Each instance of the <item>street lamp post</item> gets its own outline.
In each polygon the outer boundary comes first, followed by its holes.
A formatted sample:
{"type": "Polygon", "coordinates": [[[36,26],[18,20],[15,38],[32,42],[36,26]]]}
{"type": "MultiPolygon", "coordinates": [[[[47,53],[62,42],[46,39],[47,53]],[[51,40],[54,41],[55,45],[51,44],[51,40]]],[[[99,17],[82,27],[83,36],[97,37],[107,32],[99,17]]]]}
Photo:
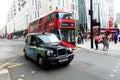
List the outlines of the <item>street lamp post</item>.
{"type": "Polygon", "coordinates": [[[28,15],[26,15],[26,25],[28,29],[28,15]]]}
{"type": "Polygon", "coordinates": [[[13,31],[15,34],[15,23],[13,19],[13,27],[14,27],[13,31]]]}
{"type": "MultiPolygon", "coordinates": [[[[98,20],[100,24],[100,7],[98,2],[98,20]]],[[[99,25],[99,34],[100,36],[101,25],[99,25]]]]}
{"type": "Polygon", "coordinates": [[[92,0],[90,0],[90,9],[89,13],[91,17],[90,17],[91,29],[91,48],[93,48],[93,22],[92,24],[93,17],[93,13],[92,4],[92,0]]]}

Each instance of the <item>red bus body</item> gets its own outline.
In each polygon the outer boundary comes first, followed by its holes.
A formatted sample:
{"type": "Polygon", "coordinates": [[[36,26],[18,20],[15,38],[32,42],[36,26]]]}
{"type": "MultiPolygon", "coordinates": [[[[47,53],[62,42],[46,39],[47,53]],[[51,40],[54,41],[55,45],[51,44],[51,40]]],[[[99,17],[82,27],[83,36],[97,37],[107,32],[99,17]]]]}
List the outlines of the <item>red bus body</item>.
{"type": "Polygon", "coordinates": [[[30,23],[28,29],[28,33],[42,32],[46,32],[55,33],[62,42],[64,41],[64,44],[66,41],[66,45],[72,46],[72,48],[74,48],[76,47],[72,45],[75,45],[75,33],[76,25],[76,21],[77,20],[73,19],[72,14],[66,11],[62,10],[56,10],[52,12],[47,15],[36,20],[30,23]]]}

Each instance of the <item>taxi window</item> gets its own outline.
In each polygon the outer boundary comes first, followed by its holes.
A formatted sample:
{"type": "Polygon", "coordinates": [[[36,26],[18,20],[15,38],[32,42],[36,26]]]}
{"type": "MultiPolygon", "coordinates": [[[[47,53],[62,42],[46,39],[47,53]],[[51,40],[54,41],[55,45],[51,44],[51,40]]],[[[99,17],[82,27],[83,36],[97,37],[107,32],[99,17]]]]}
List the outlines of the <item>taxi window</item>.
{"type": "Polygon", "coordinates": [[[30,41],[31,37],[29,36],[27,36],[26,41],[26,45],[30,46],[28,45],[30,45],[30,41]]]}
{"type": "Polygon", "coordinates": [[[36,37],[35,36],[31,36],[30,42],[29,45],[34,46],[36,45],[36,37]]]}
{"type": "Polygon", "coordinates": [[[39,38],[37,38],[37,44],[44,44],[44,42],[39,38]]]}

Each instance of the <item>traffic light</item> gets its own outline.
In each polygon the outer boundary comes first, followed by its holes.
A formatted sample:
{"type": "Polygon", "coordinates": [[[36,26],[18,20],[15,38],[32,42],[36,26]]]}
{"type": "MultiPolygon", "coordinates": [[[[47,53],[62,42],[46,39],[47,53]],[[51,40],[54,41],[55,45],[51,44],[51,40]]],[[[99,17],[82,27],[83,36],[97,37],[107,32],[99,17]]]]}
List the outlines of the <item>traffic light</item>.
{"type": "Polygon", "coordinates": [[[92,22],[93,26],[97,25],[96,24],[96,19],[93,19],[92,22]]]}
{"type": "Polygon", "coordinates": [[[100,22],[96,22],[98,21],[95,19],[93,19],[92,22],[93,26],[100,26],[100,22]]]}
{"type": "Polygon", "coordinates": [[[97,23],[95,22],[98,20],[94,19],[92,21],[93,23],[97,23]]]}

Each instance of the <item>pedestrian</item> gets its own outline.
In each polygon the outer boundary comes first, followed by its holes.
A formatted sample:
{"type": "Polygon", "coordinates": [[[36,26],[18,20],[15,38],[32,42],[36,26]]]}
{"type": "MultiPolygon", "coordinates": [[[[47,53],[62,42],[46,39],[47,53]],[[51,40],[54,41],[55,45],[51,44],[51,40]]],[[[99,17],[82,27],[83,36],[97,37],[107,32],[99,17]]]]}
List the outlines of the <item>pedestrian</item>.
{"type": "Polygon", "coordinates": [[[106,52],[108,48],[109,50],[109,44],[108,39],[108,35],[106,34],[104,38],[103,36],[103,50],[106,50],[106,52]]]}
{"type": "Polygon", "coordinates": [[[84,34],[79,35],[81,36],[81,42],[83,45],[84,41],[84,34]]]}
{"type": "Polygon", "coordinates": [[[80,35],[78,35],[78,38],[77,41],[79,45],[81,43],[81,39],[80,35]]]}
{"type": "Polygon", "coordinates": [[[95,44],[96,50],[98,50],[99,38],[98,34],[95,34],[94,38],[94,42],[95,44]]]}
{"type": "Polygon", "coordinates": [[[119,32],[118,38],[119,40],[118,41],[120,42],[120,34],[119,32]]]}
{"type": "Polygon", "coordinates": [[[118,34],[116,32],[114,35],[114,43],[117,44],[118,36],[118,34]]]}

